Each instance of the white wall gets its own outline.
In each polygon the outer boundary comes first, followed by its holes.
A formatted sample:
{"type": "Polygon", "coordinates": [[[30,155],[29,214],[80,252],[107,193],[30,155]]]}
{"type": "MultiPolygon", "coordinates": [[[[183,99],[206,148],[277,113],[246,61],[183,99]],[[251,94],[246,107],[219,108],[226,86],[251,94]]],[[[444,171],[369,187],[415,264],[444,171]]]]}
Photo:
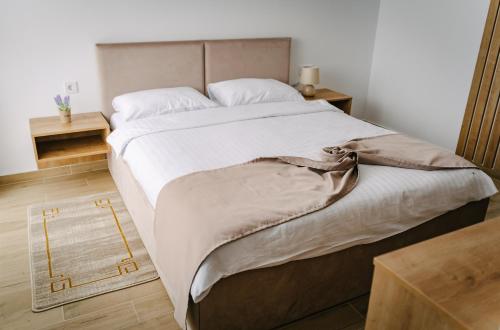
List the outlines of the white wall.
{"type": "Polygon", "coordinates": [[[373,122],[432,142],[450,149],[455,150],[466,104],[489,3],[487,0],[381,0],[366,108],[363,117],[373,122]]]}
{"type": "Polygon", "coordinates": [[[29,133],[28,118],[58,114],[51,98],[62,91],[63,82],[67,80],[78,80],[81,92],[73,97],[73,112],[85,112],[98,110],[99,101],[94,46],[98,42],[143,41],[288,36],[293,37],[292,62],[292,80],[296,79],[299,64],[314,63],[321,67],[322,85],[334,88],[354,96],[354,113],[360,113],[364,105],[368,84],[378,10],[379,0],[320,0],[312,1],[296,0],[250,1],[238,0],[226,1],[222,0],[200,1],[136,0],[30,0],[1,0],[0,5],[0,161],[0,175],[36,170],[29,133]]]}

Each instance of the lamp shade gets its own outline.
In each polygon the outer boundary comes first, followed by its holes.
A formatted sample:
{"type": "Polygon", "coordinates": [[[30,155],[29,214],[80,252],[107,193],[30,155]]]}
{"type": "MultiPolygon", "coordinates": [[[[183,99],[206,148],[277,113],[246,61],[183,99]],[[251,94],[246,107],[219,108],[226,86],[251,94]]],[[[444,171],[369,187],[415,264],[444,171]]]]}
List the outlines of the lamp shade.
{"type": "Polygon", "coordinates": [[[319,73],[319,69],[317,66],[307,65],[306,66],[302,66],[300,76],[300,83],[306,85],[311,85],[318,84],[320,81],[319,73]]]}

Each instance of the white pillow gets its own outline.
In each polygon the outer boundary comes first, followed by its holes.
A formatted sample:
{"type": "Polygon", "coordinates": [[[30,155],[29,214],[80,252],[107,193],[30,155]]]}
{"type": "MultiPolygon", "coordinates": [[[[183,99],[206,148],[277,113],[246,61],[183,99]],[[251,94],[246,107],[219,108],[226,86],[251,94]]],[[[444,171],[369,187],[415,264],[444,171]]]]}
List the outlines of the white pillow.
{"type": "Polygon", "coordinates": [[[243,78],[243,79],[228,80],[215,83],[208,84],[208,93],[210,98],[220,104],[226,106],[231,106],[248,104],[277,102],[290,101],[304,101],[303,96],[294,88],[282,82],[272,79],[243,78]]]}
{"type": "Polygon", "coordinates": [[[168,88],[147,90],[124,94],[116,97],[112,100],[112,105],[116,112],[121,113],[124,121],[171,113],[187,111],[208,108],[219,106],[218,105],[191,87],[178,87],[174,88],[168,88]]]}

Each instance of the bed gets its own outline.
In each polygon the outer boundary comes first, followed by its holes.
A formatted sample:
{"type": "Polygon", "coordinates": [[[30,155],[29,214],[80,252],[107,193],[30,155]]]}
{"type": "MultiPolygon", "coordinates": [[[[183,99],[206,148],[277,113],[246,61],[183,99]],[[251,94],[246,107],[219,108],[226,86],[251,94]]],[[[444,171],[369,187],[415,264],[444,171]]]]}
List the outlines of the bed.
{"type": "MultiPolygon", "coordinates": [[[[372,258],[377,255],[484,220],[489,196],[496,191],[490,179],[478,170],[444,171],[440,173],[426,174],[379,166],[364,166],[360,171],[363,175],[356,190],[329,208],[241,239],[216,250],[200,267],[192,286],[187,325],[192,329],[271,329],[369,292],[372,273],[372,258]],[[360,229],[355,235],[343,225],[347,222],[358,224],[360,229]],[[314,245],[318,237],[329,244],[314,245]],[[382,209],[393,210],[385,214],[382,209]]],[[[169,120],[145,120],[130,127],[148,132],[134,137],[120,156],[114,151],[109,157],[109,169],[163,282],[166,276],[157,262],[162,254],[155,249],[154,207],[159,190],[168,181],[192,171],[218,167],[251,159],[255,156],[270,156],[277,152],[314,157],[312,151],[326,143],[335,144],[364,134],[368,136],[384,134],[386,130],[355,119],[335,109],[324,108],[320,105],[270,104],[248,109],[204,109],[196,115],[178,116],[183,123],[190,124],[179,131],[165,131],[169,120]],[[208,150],[214,155],[230,150],[232,155],[229,160],[203,153],[208,150]],[[200,121],[211,121],[211,127],[200,127],[200,121]],[[283,115],[284,109],[293,109],[295,115],[283,115]],[[324,132],[310,138],[310,132],[324,132]],[[195,162],[196,156],[206,162],[195,162]],[[228,142],[236,133],[238,138],[228,142]],[[274,133],[279,129],[279,139],[274,133]]],[[[97,49],[104,114],[109,118],[114,114],[110,103],[114,96],[133,91],[164,87],[190,86],[205,94],[207,83],[245,77],[271,78],[288,83],[290,62],[290,38],[111,44],[98,44],[97,49]]],[[[116,116],[112,120],[112,127],[125,127],[116,116]]]]}

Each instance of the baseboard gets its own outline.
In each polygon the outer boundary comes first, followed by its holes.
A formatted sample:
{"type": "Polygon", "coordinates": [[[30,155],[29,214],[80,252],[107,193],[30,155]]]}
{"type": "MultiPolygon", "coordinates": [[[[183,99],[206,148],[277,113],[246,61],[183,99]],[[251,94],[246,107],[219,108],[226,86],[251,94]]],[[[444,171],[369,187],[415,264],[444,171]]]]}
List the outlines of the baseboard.
{"type": "Polygon", "coordinates": [[[75,174],[100,170],[107,169],[108,167],[107,159],[103,159],[105,160],[101,160],[83,163],[67,165],[64,166],[28,172],[20,173],[9,175],[0,176],[0,186],[10,184],[39,180],[47,178],[56,177],[75,174]]]}

